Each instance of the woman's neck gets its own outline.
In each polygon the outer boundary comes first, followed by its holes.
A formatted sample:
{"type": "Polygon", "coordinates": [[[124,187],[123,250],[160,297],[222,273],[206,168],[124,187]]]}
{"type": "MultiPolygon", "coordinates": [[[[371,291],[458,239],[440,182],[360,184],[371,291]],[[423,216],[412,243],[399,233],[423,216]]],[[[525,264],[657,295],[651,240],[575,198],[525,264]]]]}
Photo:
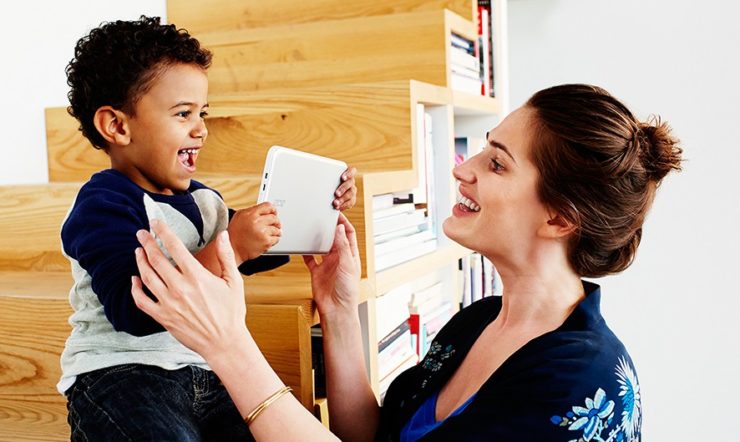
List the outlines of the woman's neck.
{"type": "Polygon", "coordinates": [[[530,261],[530,265],[525,270],[503,266],[497,269],[501,277],[504,288],[502,302],[502,310],[494,322],[499,329],[520,330],[526,329],[535,330],[552,330],[559,327],[585,297],[583,286],[579,276],[566,263],[558,263],[563,265],[554,265],[538,266],[530,261]]]}

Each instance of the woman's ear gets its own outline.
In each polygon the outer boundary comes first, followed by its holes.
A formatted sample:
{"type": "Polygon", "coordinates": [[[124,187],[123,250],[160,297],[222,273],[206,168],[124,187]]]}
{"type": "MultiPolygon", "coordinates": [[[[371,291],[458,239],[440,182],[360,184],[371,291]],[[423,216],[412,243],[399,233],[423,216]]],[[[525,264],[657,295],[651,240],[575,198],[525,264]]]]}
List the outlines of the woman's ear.
{"type": "Polygon", "coordinates": [[[109,145],[118,145],[123,146],[128,145],[131,141],[131,136],[128,121],[128,117],[125,113],[110,106],[103,106],[97,109],[93,117],[93,123],[97,130],[109,145]]]}
{"type": "Polygon", "coordinates": [[[560,214],[552,212],[549,219],[542,225],[539,232],[541,236],[548,238],[555,239],[564,238],[576,231],[576,225],[568,220],[560,214]]]}

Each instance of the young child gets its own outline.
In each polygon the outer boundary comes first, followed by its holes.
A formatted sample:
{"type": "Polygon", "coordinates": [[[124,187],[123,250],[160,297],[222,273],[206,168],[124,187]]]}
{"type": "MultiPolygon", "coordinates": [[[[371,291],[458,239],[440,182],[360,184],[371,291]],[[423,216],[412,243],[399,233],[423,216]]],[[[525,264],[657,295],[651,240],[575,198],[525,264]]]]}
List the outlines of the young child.
{"type": "MultiPolygon", "coordinates": [[[[200,356],[180,344],[163,327],[137,308],[131,295],[131,275],[138,275],[134,251],[139,245],[135,235],[138,229],[149,229],[149,219],[166,221],[206,269],[220,269],[212,240],[227,228],[241,269],[246,274],[272,269],[288,261],[287,257],[259,257],[280,238],[280,225],[275,208],[267,203],[236,211],[229,210],[217,192],[190,178],[196,170],[197,156],[206,139],[207,71],[212,55],[184,30],[177,30],[174,25],[161,25],[158,18],[143,17],[139,20],[105,23],[77,42],[74,58],[67,67],[71,114],[79,120],[81,131],[95,147],[106,150],[112,167],[93,175],[80,191],[63,224],[61,234],[64,253],[70,258],[75,283],[69,295],[74,312],[69,320],[73,328],[61,358],[63,374],[57,388],[67,396],[72,440],[250,440],[251,435],[223,386],[200,356]]],[[[335,207],[343,210],[351,207],[355,200],[354,168],[348,168],[336,193],[335,207]]]]}

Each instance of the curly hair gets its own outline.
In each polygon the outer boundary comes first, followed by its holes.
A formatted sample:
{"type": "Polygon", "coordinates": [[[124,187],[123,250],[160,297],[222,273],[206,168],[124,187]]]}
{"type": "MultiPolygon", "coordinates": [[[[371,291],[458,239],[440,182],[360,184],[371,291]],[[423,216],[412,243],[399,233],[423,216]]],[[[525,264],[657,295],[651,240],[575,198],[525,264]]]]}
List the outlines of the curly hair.
{"type": "Polygon", "coordinates": [[[620,272],[632,263],[641,240],[643,222],[653,201],[656,189],[664,177],[672,170],[680,170],[682,150],[667,124],[656,117],[644,122],[638,121],[626,106],[603,89],[591,85],[573,84],[552,87],[538,92],[531,97],[525,105],[534,110],[534,140],[533,159],[540,175],[538,190],[541,200],[555,210],[577,228],[569,244],[569,261],[580,276],[597,277],[620,272]]]}
{"type": "Polygon", "coordinates": [[[151,87],[155,78],[164,68],[177,63],[193,64],[207,70],[211,62],[211,53],[200,46],[199,42],[183,29],[178,29],[173,25],[162,25],[159,17],[142,16],[137,21],[119,21],[103,23],[77,42],[74,57],[66,67],[67,82],[70,87],[68,113],[80,122],[80,130],[96,149],[105,149],[109,145],[93,125],[93,118],[98,108],[108,105],[133,115],[135,104],[151,87]]]}

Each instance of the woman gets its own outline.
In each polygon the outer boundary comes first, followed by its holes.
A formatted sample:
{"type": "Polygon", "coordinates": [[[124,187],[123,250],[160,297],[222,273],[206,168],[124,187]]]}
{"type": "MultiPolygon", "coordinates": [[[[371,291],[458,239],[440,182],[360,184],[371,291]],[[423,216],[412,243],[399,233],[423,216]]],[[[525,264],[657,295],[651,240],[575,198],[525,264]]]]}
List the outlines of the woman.
{"type": "MultiPolygon", "coordinates": [[[[631,359],[623,345],[609,329],[599,311],[600,287],[581,279],[620,272],[631,264],[642,235],[642,224],[660,182],[671,169],[680,169],[681,151],[665,122],[640,123],[624,105],[600,88],[586,85],[563,85],[540,91],[486,135],[489,141],[483,152],[454,169],[461,197],[443,226],[447,237],[484,255],[496,265],[505,286],[503,297],[484,298],[458,313],[439,333],[424,360],[398,377],[388,390],[382,411],[375,400],[365,373],[357,312],[359,261],[354,228],[341,217],[333,249],[321,263],[305,256],[312,278],[312,289],[323,329],[331,429],[341,440],[539,440],[623,441],[640,439],[641,410],[639,385],[631,359]]],[[[219,251],[224,274],[215,277],[200,267],[163,226],[152,226],[179,265],[178,271],[165,260],[149,233],[141,232],[142,251],[136,252],[143,280],[160,302],[147,298],[137,278],[133,292],[137,305],[160,322],[186,345],[201,353],[221,378],[259,440],[320,440],[332,438],[290,395],[272,394],[283,386],[259,352],[244,324],[243,287],[226,240],[219,251]]]]}

